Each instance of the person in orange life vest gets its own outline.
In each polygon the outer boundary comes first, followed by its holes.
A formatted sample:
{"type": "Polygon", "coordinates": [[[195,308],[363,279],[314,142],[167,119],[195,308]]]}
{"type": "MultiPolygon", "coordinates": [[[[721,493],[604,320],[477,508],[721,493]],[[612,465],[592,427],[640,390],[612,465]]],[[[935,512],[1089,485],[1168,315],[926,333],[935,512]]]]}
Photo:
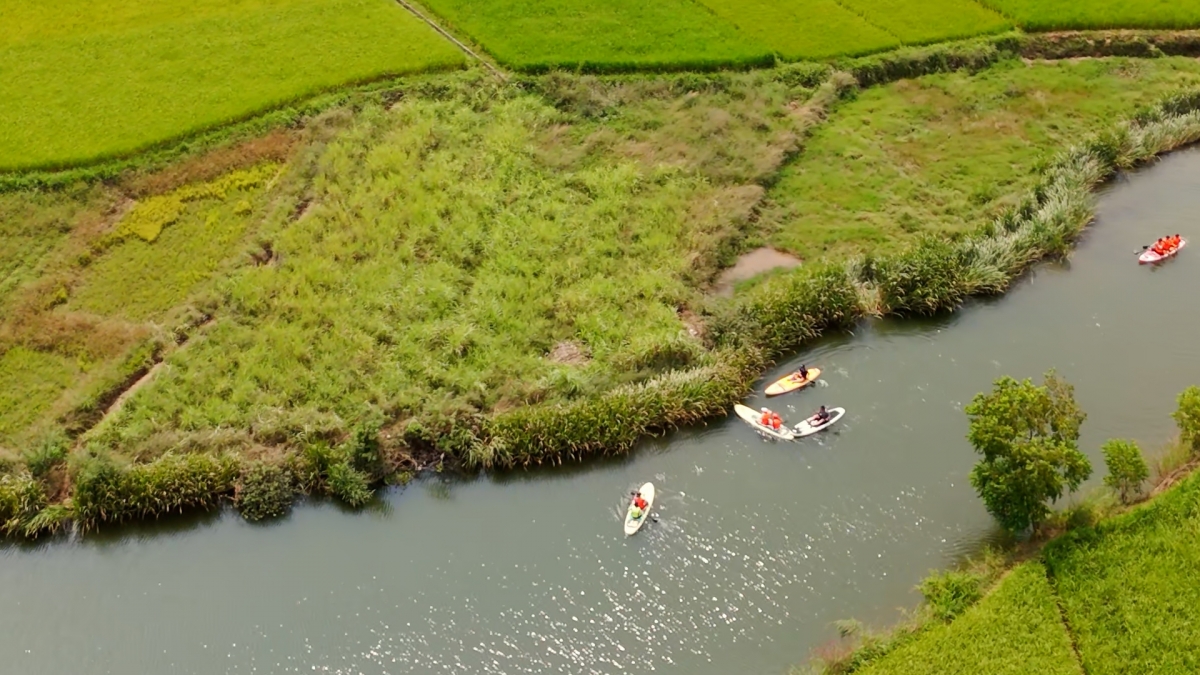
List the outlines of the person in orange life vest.
{"type": "Polygon", "coordinates": [[[642,497],[640,492],[633,492],[633,497],[632,504],[640,510],[644,511],[648,507],[648,502],[642,497]]]}

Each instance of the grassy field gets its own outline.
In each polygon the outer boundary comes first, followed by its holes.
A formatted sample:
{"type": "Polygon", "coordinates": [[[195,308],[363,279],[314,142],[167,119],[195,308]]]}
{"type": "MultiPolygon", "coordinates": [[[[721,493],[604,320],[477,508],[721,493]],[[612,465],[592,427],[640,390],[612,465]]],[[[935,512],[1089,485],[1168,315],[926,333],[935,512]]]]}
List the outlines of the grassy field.
{"type": "Polygon", "coordinates": [[[791,0],[787,2],[774,2],[770,0],[700,0],[703,5],[738,29],[742,33],[764,45],[786,60],[823,59],[842,55],[854,55],[880,51],[900,46],[900,39],[834,0],[791,0]]]}
{"type": "Polygon", "coordinates": [[[534,4],[516,4],[500,0],[430,0],[426,3],[452,26],[483,44],[501,63],[516,68],[535,71],[555,67],[579,67],[608,70],[643,67],[672,68],[765,63],[771,59],[769,49],[749,35],[744,35],[691,1],[673,0],[651,3],[627,0],[598,3],[581,0],[542,0],[534,4]]]}
{"type": "Polygon", "coordinates": [[[1043,564],[1034,561],[1020,565],[1009,573],[996,590],[949,624],[935,623],[911,641],[897,648],[881,660],[855,672],[864,675],[944,675],[952,673],[987,673],[991,675],[1020,675],[1028,673],[1051,675],[1077,675],[1081,672],[1075,661],[1070,639],[1060,617],[1054,594],[1049,585],[1043,564]]]}
{"type": "Polygon", "coordinates": [[[459,66],[465,61],[461,53],[427,26],[389,0],[258,0],[142,3],[71,0],[52,4],[18,0],[0,8],[0,126],[8,131],[0,137],[0,170],[71,165],[128,153],[165,140],[236,119],[327,88],[388,75],[459,66]]]}
{"type": "Polygon", "coordinates": [[[842,0],[845,6],[865,17],[870,23],[884,28],[905,44],[921,44],[1003,31],[1012,27],[1011,22],[971,0],[924,0],[917,2],[902,0],[842,0]]]}
{"type": "Polygon", "coordinates": [[[1132,511],[1104,519],[1094,526],[1073,530],[1050,542],[1035,560],[1020,565],[1003,578],[989,595],[950,624],[933,623],[914,634],[903,636],[887,653],[852,671],[862,675],[919,675],[923,673],[1082,673],[1112,675],[1127,673],[1188,673],[1200,670],[1200,588],[1193,575],[1200,562],[1200,474],[1193,474],[1180,484],[1132,511]]]}
{"type": "Polygon", "coordinates": [[[861,92],[855,100],[841,105],[831,120],[817,130],[799,159],[787,167],[768,195],[772,203],[762,217],[771,245],[809,260],[826,255],[887,251],[919,234],[968,231],[989,221],[1027,191],[1038,178],[1035,170],[1065,146],[1109,121],[1127,117],[1148,102],[1182,86],[1200,84],[1200,64],[1189,58],[1149,60],[1120,59],[1026,65],[1013,60],[974,75],[961,72],[901,81],[861,92]]]}
{"type": "Polygon", "coordinates": [[[980,0],[986,5],[1010,18],[1024,28],[1036,31],[1074,29],[1135,28],[1184,29],[1200,26],[1200,3],[1189,0],[980,0]]]}
{"type": "Polygon", "coordinates": [[[363,419],[422,420],[437,429],[453,419],[545,401],[568,401],[708,358],[702,343],[688,333],[680,310],[700,302],[703,287],[726,261],[763,192],[759,184],[797,147],[800,119],[785,105],[812,93],[773,70],[740,74],[615,80],[551,76],[532,82],[533,91],[503,86],[477,73],[443,77],[430,95],[412,93],[393,106],[331,112],[323,136],[286,165],[260,161],[197,181],[139,179],[79,200],[40,201],[36,193],[10,195],[10,229],[28,243],[4,259],[13,270],[12,313],[0,322],[0,352],[13,352],[14,381],[34,382],[34,353],[51,363],[88,363],[87,377],[75,372],[73,388],[38,389],[39,402],[13,418],[0,442],[20,448],[67,419],[91,419],[104,391],[139,369],[121,366],[150,338],[166,346],[166,368],[92,435],[93,446],[147,458],[184,438],[225,429],[245,447],[277,444],[306,431],[338,436],[363,419]],[[210,314],[216,318],[181,349],[172,346],[210,314]]]}
{"type": "Polygon", "coordinates": [[[1200,671],[1200,584],[1196,583],[1195,570],[1200,569],[1200,479],[1193,478],[1132,513],[1103,522],[1094,528],[1070,533],[1047,548],[1045,556],[1080,650],[1086,671],[1093,675],[1116,675],[1122,673],[1183,673],[1200,671]]]}

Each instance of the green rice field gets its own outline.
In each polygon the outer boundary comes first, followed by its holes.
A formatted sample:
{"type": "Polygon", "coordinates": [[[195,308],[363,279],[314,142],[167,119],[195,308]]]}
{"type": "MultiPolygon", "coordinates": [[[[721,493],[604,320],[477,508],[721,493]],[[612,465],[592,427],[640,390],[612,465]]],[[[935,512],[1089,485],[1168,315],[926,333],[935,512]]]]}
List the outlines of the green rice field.
{"type": "Polygon", "coordinates": [[[902,639],[884,656],[853,672],[863,675],[918,675],[940,673],[1049,673],[1103,675],[1134,673],[1191,673],[1200,671],[1200,588],[1195,582],[1195,571],[1200,565],[1200,475],[1193,474],[1179,485],[1133,511],[1106,519],[1094,526],[1075,530],[1050,543],[1036,560],[1022,564],[1010,572],[983,600],[949,624],[936,623],[902,639]]]}
{"type": "Polygon", "coordinates": [[[1200,27],[1200,3],[1196,0],[981,0],[984,4],[1003,14],[1025,29],[1035,31],[1075,29],[1135,28],[1181,29],[1200,27]]]}
{"type": "Polygon", "coordinates": [[[131,153],[155,143],[251,115],[257,112],[335,86],[392,75],[460,66],[465,59],[455,47],[391,0],[259,0],[135,3],[122,0],[43,2],[13,0],[0,6],[0,129],[0,170],[66,166],[131,153]]]}

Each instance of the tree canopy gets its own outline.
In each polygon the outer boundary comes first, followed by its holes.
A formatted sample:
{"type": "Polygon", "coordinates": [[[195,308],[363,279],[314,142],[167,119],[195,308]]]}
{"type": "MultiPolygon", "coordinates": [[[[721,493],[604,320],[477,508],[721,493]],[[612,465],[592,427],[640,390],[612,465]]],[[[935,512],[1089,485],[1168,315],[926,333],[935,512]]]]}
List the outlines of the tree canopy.
{"type": "Polygon", "coordinates": [[[995,382],[991,392],[978,394],[965,409],[970,419],[969,441],[983,457],[971,472],[970,479],[989,511],[1006,530],[1020,532],[1040,524],[1050,514],[1049,504],[1063,496],[1064,492],[1073,491],[1092,474],[1090,462],[1078,449],[1079,430],[1086,415],[1075,402],[1073,387],[1052,371],[1046,372],[1042,386],[1029,380],[1019,381],[1004,376],[995,382]]]}

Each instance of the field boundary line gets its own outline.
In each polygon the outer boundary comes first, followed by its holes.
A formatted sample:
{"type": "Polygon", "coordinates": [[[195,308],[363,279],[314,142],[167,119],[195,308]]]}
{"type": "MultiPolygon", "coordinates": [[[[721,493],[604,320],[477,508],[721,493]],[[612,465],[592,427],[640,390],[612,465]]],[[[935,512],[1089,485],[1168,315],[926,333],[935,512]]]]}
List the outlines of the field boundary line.
{"type": "Polygon", "coordinates": [[[846,5],[842,0],[833,0],[834,4],[863,20],[866,24],[879,30],[896,39],[900,48],[910,46],[888,27],[877,24],[872,20],[863,12],[854,7],[846,5]]]}
{"type": "Polygon", "coordinates": [[[482,57],[434,21],[426,16],[406,0],[396,0],[396,2],[454,44],[462,51],[482,64],[502,81],[507,81],[507,76],[487,60],[482,57]]]}
{"type": "Polygon", "coordinates": [[[1061,596],[1058,590],[1055,576],[1049,563],[1043,559],[1043,567],[1045,571],[1048,584],[1053,595],[1063,628],[1067,635],[1079,672],[1083,675],[1089,674],[1082,658],[1075,633],[1072,628],[1061,596]]]}

